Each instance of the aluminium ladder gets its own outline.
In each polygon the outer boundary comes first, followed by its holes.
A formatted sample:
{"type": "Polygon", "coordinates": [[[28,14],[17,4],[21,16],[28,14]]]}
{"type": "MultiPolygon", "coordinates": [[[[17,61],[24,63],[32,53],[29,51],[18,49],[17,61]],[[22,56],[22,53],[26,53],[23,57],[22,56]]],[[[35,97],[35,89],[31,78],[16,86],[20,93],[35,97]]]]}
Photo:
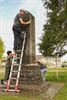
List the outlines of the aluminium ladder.
{"type": "Polygon", "coordinates": [[[12,62],[10,73],[8,83],[7,81],[7,85],[6,89],[3,90],[8,91],[12,91],[19,92],[21,90],[18,89],[19,83],[20,74],[22,62],[23,54],[25,44],[26,34],[27,33],[23,32],[24,36],[23,45],[22,46],[22,50],[17,50],[17,52],[21,52],[20,57],[19,57],[14,56],[12,62]],[[11,80],[15,80],[15,85],[13,89],[10,89],[10,88],[12,84],[11,85],[11,80]],[[17,71],[12,69],[16,66],[18,66],[18,70],[17,71]],[[18,59],[19,58],[19,64],[17,63],[15,63],[15,59],[18,59]],[[16,79],[14,76],[12,76],[13,73],[17,73],[16,79]]]}

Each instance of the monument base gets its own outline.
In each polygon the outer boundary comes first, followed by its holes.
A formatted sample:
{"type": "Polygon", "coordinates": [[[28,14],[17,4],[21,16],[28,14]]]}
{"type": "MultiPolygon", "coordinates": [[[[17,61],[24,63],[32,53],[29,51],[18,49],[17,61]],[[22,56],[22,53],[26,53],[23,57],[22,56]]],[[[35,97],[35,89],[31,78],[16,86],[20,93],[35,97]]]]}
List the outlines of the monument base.
{"type": "Polygon", "coordinates": [[[33,85],[20,85],[20,88],[21,92],[26,92],[24,93],[28,92],[35,95],[39,95],[41,93],[47,88],[48,84],[47,82],[41,82],[41,83],[33,85]]]}
{"type": "Polygon", "coordinates": [[[42,78],[40,70],[40,66],[37,64],[24,64],[26,65],[22,65],[21,69],[20,78],[19,84],[22,85],[24,84],[25,86],[25,84],[28,85],[38,84],[43,81],[42,78]]]}

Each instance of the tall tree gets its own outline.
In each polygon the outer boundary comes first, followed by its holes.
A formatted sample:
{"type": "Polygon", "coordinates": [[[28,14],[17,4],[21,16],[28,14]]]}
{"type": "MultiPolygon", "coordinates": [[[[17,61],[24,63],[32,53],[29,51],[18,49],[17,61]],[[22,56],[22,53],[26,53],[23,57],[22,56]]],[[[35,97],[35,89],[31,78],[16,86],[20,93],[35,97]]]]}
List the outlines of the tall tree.
{"type": "Polygon", "coordinates": [[[1,38],[0,36],[0,60],[3,56],[3,54],[5,50],[4,45],[4,43],[2,39],[1,38]]]}
{"type": "Polygon", "coordinates": [[[67,52],[64,47],[67,45],[67,2],[65,2],[62,0],[61,1],[63,2],[60,2],[60,0],[43,0],[44,6],[47,10],[47,22],[43,27],[44,34],[43,35],[41,39],[41,43],[39,45],[40,49],[39,47],[41,53],[45,56],[53,56],[57,54],[60,56],[64,55],[66,52],[67,54],[67,52]]]}

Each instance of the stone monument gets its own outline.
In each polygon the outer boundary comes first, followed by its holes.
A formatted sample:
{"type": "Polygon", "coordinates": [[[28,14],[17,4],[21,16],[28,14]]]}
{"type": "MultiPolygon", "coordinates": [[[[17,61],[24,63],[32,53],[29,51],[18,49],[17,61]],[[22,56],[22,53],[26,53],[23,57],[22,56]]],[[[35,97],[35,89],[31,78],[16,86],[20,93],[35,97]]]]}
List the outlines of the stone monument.
{"type": "Polygon", "coordinates": [[[40,82],[41,81],[42,81],[41,73],[40,70],[40,66],[36,64],[36,60],[35,47],[35,19],[33,15],[31,13],[27,12],[26,16],[24,16],[24,18],[28,18],[29,15],[31,19],[31,24],[29,25],[28,26],[26,30],[27,33],[25,34],[27,35],[26,38],[25,47],[23,56],[23,60],[21,69],[20,80],[20,84],[23,84],[21,85],[26,84],[36,84],[40,82]]]}

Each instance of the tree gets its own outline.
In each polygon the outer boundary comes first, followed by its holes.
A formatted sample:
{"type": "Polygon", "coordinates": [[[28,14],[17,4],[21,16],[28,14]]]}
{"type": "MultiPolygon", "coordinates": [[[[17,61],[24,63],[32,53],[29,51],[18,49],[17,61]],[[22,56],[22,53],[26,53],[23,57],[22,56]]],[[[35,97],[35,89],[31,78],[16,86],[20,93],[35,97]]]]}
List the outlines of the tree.
{"type": "Polygon", "coordinates": [[[39,49],[41,53],[45,56],[55,56],[57,54],[60,56],[62,56],[67,53],[67,52],[64,47],[67,45],[67,25],[66,27],[67,23],[67,19],[66,21],[67,17],[67,12],[66,14],[67,10],[66,2],[63,2],[64,1],[62,0],[61,0],[62,2],[59,2],[60,0],[43,0],[44,6],[47,10],[47,22],[43,27],[44,34],[43,35],[41,38],[41,43],[39,43],[39,49]],[[62,3],[62,5],[59,4],[62,3]],[[62,9],[63,7],[63,11],[62,9]]]}
{"type": "Polygon", "coordinates": [[[3,56],[3,54],[5,50],[4,48],[4,44],[0,36],[0,60],[3,56]]]}

